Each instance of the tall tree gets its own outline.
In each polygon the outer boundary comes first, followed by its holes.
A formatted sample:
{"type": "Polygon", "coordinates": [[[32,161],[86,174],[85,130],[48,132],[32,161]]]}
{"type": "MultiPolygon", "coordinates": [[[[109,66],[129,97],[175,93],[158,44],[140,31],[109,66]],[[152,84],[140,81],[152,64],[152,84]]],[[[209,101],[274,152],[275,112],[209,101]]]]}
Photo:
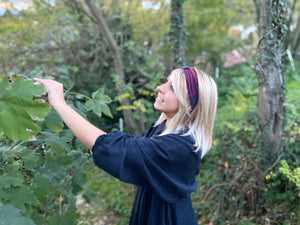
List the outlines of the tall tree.
{"type": "MultiPolygon", "coordinates": [[[[118,47],[115,39],[107,25],[101,13],[101,10],[98,10],[92,0],[85,0],[85,2],[89,9],[90,13],[97,25],[100,32],[103,36],[107,45],[111,51],[116,72],[119,78],[119,82],[117,82],[115,87],[117,92],[120,97],[124,94],[124,89],[123,91],[122,85],[124,82],[124,73],[123,68],[122,51],[118,47]]],[[[135,134],[137,130],[136,125],[132,118],[132,113],[130,109],[123,109],[123,114],[124,120],[128,128],[131,133],[135,134]]],[[[121,104],[122,106],[126,106],[130,105],[128,100],[126,98],[122,98],[121,100],[121,104]]]]}
{"type": "Polygon", "coordinates": [[[184,0],[173,0],[171,1],[170,22],[170,34],[171,48],[171,52],[173,67],[175,68],[181,65],[185,65],[185,46],[184,27],[183,29],[184,23],[184,16],[183,9],[182,5],[184,0]]]}
{"type": "Polygon", "coordinates": [[[284,49],[284,41],[287,33],[288,13],[288,0],[262,0],[258,3],[259,7],[259,36],[260,40],[258,45],[257,52],[256,69],[259,83],[258,102],[258,116],[261,130],[265,137],[265,144],[271,147],[274,153],[279,153],[280,148],[280,144],[285,116],[284,107],[284,83],[282,65],[282,57],[284,49]]]}

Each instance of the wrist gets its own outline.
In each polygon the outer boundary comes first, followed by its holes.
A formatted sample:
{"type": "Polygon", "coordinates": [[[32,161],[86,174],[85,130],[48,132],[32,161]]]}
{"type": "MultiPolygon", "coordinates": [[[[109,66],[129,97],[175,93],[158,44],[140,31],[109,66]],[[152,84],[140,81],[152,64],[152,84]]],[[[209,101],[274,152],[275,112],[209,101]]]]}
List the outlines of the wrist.
{"type": "Polygon", "coordinates": [[[71,107],[64,101],[60,102],[56,102],[55,104],[52,104],[52,106],[54,109],[55,110],[59,113],[60,112],[61,112],[65,110],[69,107],[71,107]]]}

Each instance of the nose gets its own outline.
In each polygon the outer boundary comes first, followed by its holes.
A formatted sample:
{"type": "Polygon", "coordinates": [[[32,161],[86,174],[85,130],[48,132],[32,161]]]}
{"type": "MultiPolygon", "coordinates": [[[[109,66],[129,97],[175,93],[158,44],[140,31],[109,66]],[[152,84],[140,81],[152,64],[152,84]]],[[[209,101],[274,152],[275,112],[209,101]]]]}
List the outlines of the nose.
{"type": "Polygon", "coordinates": [[[157,89],[158,91],[163,93],[164,91],[165,93],[166,87],[168,85],[164,84],[162,84],[158,86],[157,89]]]}
{"type": "Polygon", "coordinates": [[[159,85],[157,88],[158,92],[161,92],[162,89],[162,85],[159,85]]]}

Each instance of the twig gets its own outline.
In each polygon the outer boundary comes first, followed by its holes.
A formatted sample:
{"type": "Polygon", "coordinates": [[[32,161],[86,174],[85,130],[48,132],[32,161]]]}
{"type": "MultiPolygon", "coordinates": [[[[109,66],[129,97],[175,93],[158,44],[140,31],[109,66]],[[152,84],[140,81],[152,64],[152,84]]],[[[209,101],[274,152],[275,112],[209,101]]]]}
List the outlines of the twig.
{"type": "Polygon", "coordinates": [[[75,82],[72,82],[72,83],[69,88],[65,91],[65,95],[66,94],[72,89],[73,89],[74,85],[75,87],[75,82]]]}
{"type": "Polygon", "coordinates": [[[245,149],[234,139],[233,140],[234,142],[237,146],[238,147],[245,153],[245,155],[250,162],[261,175],[262,171],[260,169],[255,163],[252,159],[253,158],[249,157],[245,149]]]}
{"type": "Polygon", "coordinates": [[[215,188],[219,187],[233,185],[230,183],[220,183],[222,184],[217,184],[210,188],[203,198],[200,203],[201,204],[206,201],[206,200],[210,194],[215,188]]]}
{"type": "Polygon", "coordinates": [[[13,144],[10,148],[10,151],[13,151],[15,147],[20,146],[23,142],[20,140],[18,140],[14,143],[13,144]]]}
{"type": "Polygon", "coordinates": [[[265,177],[268,172],[274,168],[280,159],[281,159],[282,155],[279,155],[279,156],[273,164],[264,172],[260,175],[253,181],[245,187],[245,192],[248,191],[248,190],[253,183],[255,183],[263,177],[265,177]]]}

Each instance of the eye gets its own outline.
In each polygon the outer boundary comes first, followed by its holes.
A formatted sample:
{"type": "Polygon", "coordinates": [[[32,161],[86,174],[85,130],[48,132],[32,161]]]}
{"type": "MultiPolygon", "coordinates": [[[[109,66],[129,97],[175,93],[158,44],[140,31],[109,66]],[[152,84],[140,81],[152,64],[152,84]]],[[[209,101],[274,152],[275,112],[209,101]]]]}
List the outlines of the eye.
{"type": "Polygon", "coordinates": [[[170,89],[174,92],[174,88],[173,85],[170,85],[170,89]]]}

